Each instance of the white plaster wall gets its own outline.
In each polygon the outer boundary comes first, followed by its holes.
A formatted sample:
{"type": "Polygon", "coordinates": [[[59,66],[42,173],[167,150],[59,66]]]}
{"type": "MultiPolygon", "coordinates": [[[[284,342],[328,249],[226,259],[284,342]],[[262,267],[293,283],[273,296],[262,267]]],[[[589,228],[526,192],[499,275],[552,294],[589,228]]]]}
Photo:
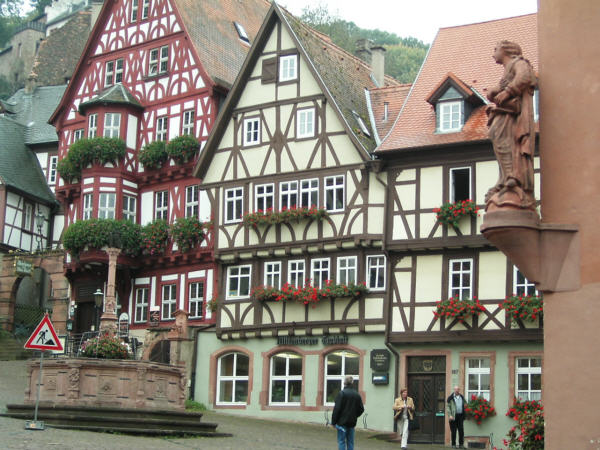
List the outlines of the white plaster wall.
{"type": "Polygon", "coordinates": [[[426,302],[439,301],[441,293],[442,267],[443,259],[442,255],[425,255],[417,257],[417,265],[416,288],[415,298],[417,302],[426,302]]]}
{"type": "Polygon", "coordinates": [[[435,167],[421,168],[421,174],[420,183],[422,187],[420,191],[420,208],[436,208],[442,205],[443,179],[443,172],[442,167],[436,166],[435,167]]]}
{"type": "Polygon", "coordinates": [[[507,259],[505,255],[497,250],[493,252],[481,252],[479,255],[479,268],[478,297],[483,300],[488,299],[504,299],[506,295],[506,287],[507,259]]]}

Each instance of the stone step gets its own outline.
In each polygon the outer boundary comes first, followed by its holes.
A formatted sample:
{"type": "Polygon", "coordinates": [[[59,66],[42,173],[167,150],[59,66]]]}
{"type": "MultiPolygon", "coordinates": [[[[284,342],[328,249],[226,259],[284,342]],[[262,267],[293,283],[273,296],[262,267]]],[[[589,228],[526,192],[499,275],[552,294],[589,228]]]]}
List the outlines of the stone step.
{"type": "Polygon", "coordinates": [[[205,431],[189,430],[183,431],[179,430],[161,429],[151,430],[144,428],[126,428],[97,426],[89,426],[85,425],[81,426],[77,424],[63,425],[46,423],[44,424],[52,428],[67,429],[72,429],[86,431],[105,432],[109,432],[150,436],[187,436],[210,437],[230,437],[233,435],[229,433],[209,432],[205,431]]]}

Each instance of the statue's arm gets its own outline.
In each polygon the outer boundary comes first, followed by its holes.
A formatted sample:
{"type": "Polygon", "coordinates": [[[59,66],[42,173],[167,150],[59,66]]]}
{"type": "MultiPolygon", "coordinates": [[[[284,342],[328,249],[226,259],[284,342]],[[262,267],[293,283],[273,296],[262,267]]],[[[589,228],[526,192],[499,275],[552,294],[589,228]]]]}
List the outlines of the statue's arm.
{"type": "Polygon", "coordinates": [[[522,59],[515,63],[513,67],[514,77],[505,89],[506,92],[512,97],[520,96],[525,92],[531,89],[535,84],[533,72],[529,63],[526,60],[522,59]]]}

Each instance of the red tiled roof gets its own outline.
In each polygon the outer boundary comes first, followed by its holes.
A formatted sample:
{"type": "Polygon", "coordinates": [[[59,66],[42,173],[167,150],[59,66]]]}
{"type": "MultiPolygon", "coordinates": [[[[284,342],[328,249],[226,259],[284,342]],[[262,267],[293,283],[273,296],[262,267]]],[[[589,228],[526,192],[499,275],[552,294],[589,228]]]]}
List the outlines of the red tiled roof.
{"type": "Polygon", "coordinates": [[[409,148],[439,145],[488,139],[486,117],[483,106],[475,109],[460,132],[435,134],[435,108],[426,101],[438,83],[446,79],[449,72],[470,88],[485,96],[487,89],[496,85],[502,74],[503,68],[493,60],[492,54],[496,43],[501,40],[510,40],[518,43],[522,47],[524,57],[530,61],[536,73],[538,72],[537,23],[537,13],[521,16],[467,25],[440,29],[432,45],[402,110],[390,133],[384,139],[377,152],[409,148]]]}
{"type": "Polygon", "coordinates": [[[387,135],[395,121],[406,99],[412,84],[401,84],[396,86],[387,86],[370,90],[371,102],[371,106],[376,125],[378,136],[382,138],[387,135]],[[388,103],[388,115],[387,120],[384,120],[384,115],[385,103],[388,103]]]}

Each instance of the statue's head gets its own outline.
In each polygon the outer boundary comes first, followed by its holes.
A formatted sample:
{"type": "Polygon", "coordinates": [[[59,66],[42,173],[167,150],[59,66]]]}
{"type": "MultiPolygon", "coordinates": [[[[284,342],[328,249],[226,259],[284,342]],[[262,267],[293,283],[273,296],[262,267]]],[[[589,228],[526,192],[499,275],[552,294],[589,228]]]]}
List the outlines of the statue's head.
{"type": "Polygon", "coordinates": [[[520,45],[514,42],[506,40],[501,40],[503,41],[498,42],[496,46],[497,50],[501,50],[508,56],[513,57],[522,56],[522,50],[520,45]]]}

